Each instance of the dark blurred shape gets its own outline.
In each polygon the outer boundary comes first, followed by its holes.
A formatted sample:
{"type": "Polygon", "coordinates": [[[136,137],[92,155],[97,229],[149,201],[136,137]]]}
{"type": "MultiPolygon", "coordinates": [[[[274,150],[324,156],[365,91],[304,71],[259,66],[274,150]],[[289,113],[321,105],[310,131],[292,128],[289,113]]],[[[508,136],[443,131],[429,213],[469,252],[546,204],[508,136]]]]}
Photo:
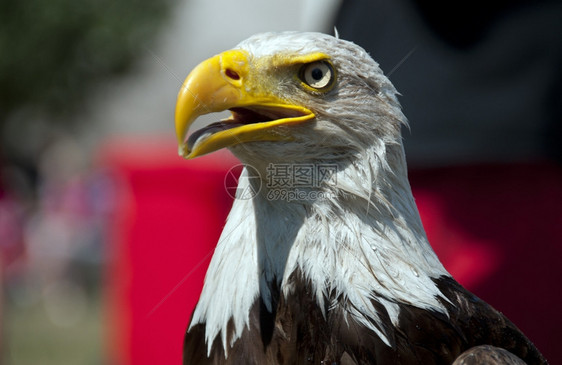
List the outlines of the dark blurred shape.
{"type": "Polygon", "coordinates": [[[429,28],[435,32],[436,36],[447,42],[450,45],[459,49],[468,48],[476,44],[486,37],[489,30],[499,21],[503,18],[509,17],[513,12],[524,11],[528,8],[545,5],[543,4],[555,1],[551,0],[506,0],[492,1],[480,0],[448,2],[431,2],[419,0],[413,0],[413,2],[429,28]]]}
{"type": "Polygon", "coordinates": [[[546,124],[546,141],[547,155],[550,156],[560,164],[562,164],[562,83],[562,66],[558,70],[558,74],[551,80],[550,87],[547,98],[547,109],[552,117],[546,124]]]}
{"type": "Polygon", "coordinates": [[[456,10],[457,3],[437,6],[414,1],[401,0],[397,1],[372,1],[343,2],[336,25],[342,38],[352,40],[367,49],[403,95],[400,99],[411,126],[411,133],[404,133],[406,151],[410,166],[443,166],[464,163],[532,161],[548,159],[562,162],[561,128],[562,50],[562,2],[556,1],[475,2],[460,2],[460,8],[456,10]]]}

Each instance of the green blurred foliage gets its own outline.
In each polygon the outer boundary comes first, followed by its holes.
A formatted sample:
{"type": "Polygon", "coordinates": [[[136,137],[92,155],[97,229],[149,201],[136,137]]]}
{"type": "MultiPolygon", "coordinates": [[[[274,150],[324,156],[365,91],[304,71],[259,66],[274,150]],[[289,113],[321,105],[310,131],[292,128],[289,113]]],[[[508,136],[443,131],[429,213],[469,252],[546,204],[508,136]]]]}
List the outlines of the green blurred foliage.
{"type": "MultiPolygon", "coordinates": [[[[8,115],[24,105],[32,105],[55,115],[62,113],[66,114],[78,108],[93,82],[107,76],[126,72],[145,43],[150,41],[165,18],[171,3],[166,0],[1,0],[0,5],[0,131],[8,115]]],[[[66,121],[73,118],[62,118],[66,121]]]]}

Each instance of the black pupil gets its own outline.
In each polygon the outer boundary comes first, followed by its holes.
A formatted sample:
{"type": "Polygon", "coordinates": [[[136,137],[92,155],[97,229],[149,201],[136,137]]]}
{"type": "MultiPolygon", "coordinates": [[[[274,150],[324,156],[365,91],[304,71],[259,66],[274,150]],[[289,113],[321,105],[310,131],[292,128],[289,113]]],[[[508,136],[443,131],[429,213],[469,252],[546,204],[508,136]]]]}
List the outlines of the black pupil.
{"type": "Polygon", "coordinates": [[[319,68],[314,68],[311,73],[312,78],[317,81],[321,80],[322,79],[324,75],[323,76],[323,71],[319,68]]]}

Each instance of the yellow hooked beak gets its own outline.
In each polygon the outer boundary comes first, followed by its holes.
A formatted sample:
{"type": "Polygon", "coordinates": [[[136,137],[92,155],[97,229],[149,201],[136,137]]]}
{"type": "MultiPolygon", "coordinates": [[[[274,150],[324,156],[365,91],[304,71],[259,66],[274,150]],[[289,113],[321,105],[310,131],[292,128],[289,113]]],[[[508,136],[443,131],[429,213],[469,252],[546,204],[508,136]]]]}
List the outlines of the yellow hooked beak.
{"type": "Polygon", "coordinates": [[[201,63],[188,75],[179,92],[175,112],[175,123],[180,155],[188,159],[200,156],[223,148],[250,141],[266,141],[291,140],[290,136],[275,129],[276,126],[307,121],[315,117],[314,113],[304,107],[290,104],[264,90],[263,83],[259,86],[250,73],[251,67],[248,54],[241,50],[230,50],[213,57],[201,63]],[[186,140],[189,127],[200,115],[231,109],[232,114],[230,118],[210,125],[194,133],[186,140]]]}

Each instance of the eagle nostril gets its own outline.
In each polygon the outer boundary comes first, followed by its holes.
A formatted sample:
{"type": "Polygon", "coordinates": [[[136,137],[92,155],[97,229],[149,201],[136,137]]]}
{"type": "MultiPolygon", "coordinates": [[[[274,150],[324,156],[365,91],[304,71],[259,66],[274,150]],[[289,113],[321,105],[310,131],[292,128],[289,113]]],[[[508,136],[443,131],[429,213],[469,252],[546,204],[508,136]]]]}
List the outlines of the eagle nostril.
{"type": "Polygon", "coordinates": [[[240,78],[239,74],[235,71],[230,69],[226,69],[225,71],[225,75],[231,79],[234,80],[239,80],[240,78]]]}

